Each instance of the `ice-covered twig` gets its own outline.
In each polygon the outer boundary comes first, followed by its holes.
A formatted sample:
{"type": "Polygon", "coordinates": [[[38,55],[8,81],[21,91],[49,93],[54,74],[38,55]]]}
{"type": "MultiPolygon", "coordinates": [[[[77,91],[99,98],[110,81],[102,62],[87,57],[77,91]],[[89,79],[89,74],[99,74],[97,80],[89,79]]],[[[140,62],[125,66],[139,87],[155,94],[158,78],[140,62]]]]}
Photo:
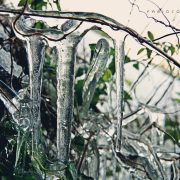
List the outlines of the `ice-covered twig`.
{"type": "Polygon", "coordinates": [[[143,138],[140,138],[142,137],[136,134],[133,134],[125,130],[123,130],[123,134],[129,139],[137,141],[144,144],[146,147],[147,145],[147,147],[149,151],[152,155],[154,159],[154,160],[156,163],[160,173],[163,179],[166,180],[167,178],[165,177],[167,177],[162,165],[157,155],[154,151],[154,150],[151,146],[147,139],[143,138]]]}

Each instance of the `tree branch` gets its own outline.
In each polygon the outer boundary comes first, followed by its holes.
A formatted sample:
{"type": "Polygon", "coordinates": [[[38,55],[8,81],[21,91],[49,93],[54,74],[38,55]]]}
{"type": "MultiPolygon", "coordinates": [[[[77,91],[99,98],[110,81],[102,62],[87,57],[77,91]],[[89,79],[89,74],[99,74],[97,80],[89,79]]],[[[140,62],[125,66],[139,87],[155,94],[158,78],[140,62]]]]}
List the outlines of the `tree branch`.
{"type": "MultiPolygon", "coordinates": [[[[31,16],[36,17],[52,18],[59,19],[73,19],[75,20],[88,22],[95,23],[107,26],[114,30],[118,31],[121,30],[127,33],[136,39],[137,39],[140,44],[145,44],[145,45],[150,47],[155,50],[158,54],[169,60],[171,62],[176,66],[180,68],[180,63],[173,58],[169,56],[169,55],[165,53],[157,47],[151,42],[143,37],[134,30],[122,24],[111,18],[97,13],[83,12],[69,12],[49,11],[39,11],[29,10],[29,12],[24,12],[23,15],[31,16]]],[[[9,14],[18,14],[23,13],[19,10],[11,9],[6,9],[0,8],[0,14],[8,13],[9,14]]]]}

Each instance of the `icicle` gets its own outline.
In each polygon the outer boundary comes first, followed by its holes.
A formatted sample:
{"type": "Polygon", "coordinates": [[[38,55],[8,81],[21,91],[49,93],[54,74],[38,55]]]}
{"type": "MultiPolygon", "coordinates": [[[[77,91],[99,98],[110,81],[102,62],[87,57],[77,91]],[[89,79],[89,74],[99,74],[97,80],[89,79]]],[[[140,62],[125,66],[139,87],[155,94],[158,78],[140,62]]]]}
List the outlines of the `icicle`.
{"type": "MultiPolygon", "coordinates": [[[[90,26],[88,29],[86,25],[85,28],[84,26],[85,30],[84,29],[79,32],[74,32],[61,41],[57,43],[56,48],[57,46],[58,56],[59,56],[57,64],[57,93],[58,97],[57,102],[57,140],[58,162],[61,163],[67,164],[69,156],[70,139],[71,135],[71,125],[73,117],[74,92],[74,79],[75,75],[74,72],[74,68],[76,60],[76,49],[77,45],[85,34],[90,30],[92,29],[96,29],[98,28],[94,26],[90,26]]],[[[71,21],[73,20],[68,20],[60,27],[64,31],[68,31],[75,28],[76,25],[77,27],[77,23],[71,21]]]]}
{"type": "Polygon", "coordinates": [[[32,39],[30,40],[29,47],[29,53],[30,79],[30,91],[31,93],[30,98],[27,94],[27,90],[22,90],[17,94],[4,83],[0,80],[0,88],[1,92],[0,95],[0,99],[2,100],[9,111],[11,113],[14,120],[17,123],[18,127],[18,136],[17,141],[16,158],[15,167],[19,167],[17,169],[23,169],[23,167],[18,166],[20,156],[21,148],[24,142],[29,140],[30,139],[26,140],[33,128],[33,142],[35,145],[36,151],[39,144],[40,112],[40,101],[41,81],[42,61],[41,61],[44,56],[43,55],[41,49],[45,46],[40,46],[44,43],[36,43],[40,41],[38,37],[31,37],[32,39]],[[32,129],[31,128],[30,128],[32,123],[33,125],[32,129]],[[32,99],[32,107],[31,104],[31,100],[29,99],[32,99]]]}
{"type": "Polygon", "coordinates": [[[30,76],[30,97],[32,101],[32,129],[33,147],[33,151],[35,151],[38,149],[40,137],[40,126],[41,122],[40,117],[40,111],[41,95],[42,77],[42,73],[44,60],[45,44],[41,37],[37,36],[30,36],[27,41],[27,47],[28,57],[30,76]]]}
{"type": "Polygon", "coordinates": [[[86,116],[91,102],[95,91],[96,85],[102,75],[104,71],[105,70],[109,55],[108,53],[109,51],[109,45],[106,39],[100,39],[97,43],[94,55],[88,72],[86,77],[82,95],[83,96],[82,115],[82,116],[86,116]]]}
{"type": "Polygon", "coordinates": [[[58,160],[66,164],[67,162],[69,151],[70,140],[71,132],[71,121],[73,117],[73,113],[72,109],[73,109],[74,98],[73,94],[74,88],[74,68],[75,60],[76,48],[74,48],[74,44],[71,43],[73,39],[69,38],[65,38],[67,39],[60,42],[59,41],[58,48],[58,54],[59,56],[57,66],[57,92],[58,96],[57,103],[57,142],[58,156],[58,160]]]}
{"type": "Polygon", "coordinates": [[[121,147],[122,129],[123,111],[123,96],[124,72],[124,60],[125,56],[124,51],[124,41],[120,41],[115,39],[114,41],[115,53],[115,58],[116,76],[116,88],[117,110],[117,119],[118,123],[117,128],[117,134],[116,147],[116,151],[120,151],[121,147]]]}
{"type": "MultiPolygon", "coordinates": [[[[32,102],[32,110],[33,128],[32,132],[33,138],[33,151],[37,151],[39,139],[40,116],[39,112],[40,106],[41,79],[41,74],[43,62],[44,54],[44,44],[40,36],[35,36],[31,33],[40,32],[44,34],[42,35],[50,36],[50,38],[62,38],[65,34],[69,33],[69,35],[61,41],[56,43],[57,48],[59,57],[57,64],[57,92],[58,96],[57,103],[57,150],[58,162],[62,162],[66,164],[68,160],[70,142],[71,124],[73,112],[73,102],[74,80],[74,67],[75,61],[76,47],[79,42],[82,38],[90,29],[99,29],[94,26],[86,26],[81,33],[76,32],[76,28],[80,25],[79,21],[69,20],[64,23],[61,27],[61,31],[57,30],[50,29],[46,30],[36,30],[31,28],[33,20],[29,19],[25,19],[21,18],[21,21],[18,20],[16,24],[16,29],[18,29],[17,35],[24,40],[23,34],[29,34],[26,38],[28,49],[28,55],[30,70],[30,91],[32,102]],[[28,36],[31,34],[32,36],[28,36]]],[[[47,40],[50,45],[52,43],[47,40]]]]}
{"type": "Polygon", "coordinates": [[[17,36],[21,39],[26,41],[27,47],[28,58],[29,66],[30,86],[30,98],[32,101],[32,123],[31,121],[32,127],[32,143],[33,147],[32,148],[34,152],[38,149],[40,134],[40,111],[41,91],[42,77],[42,73],[44,58],[45,43],[41,37],[36,35],[25,37],[21,34],[35,33],[37,31],[36,30],[28,26],[32,26],[34,22],[29,18],[26,19],[21,17],[21,19],[16,22],[16,28],[15,30],[17,36]],[[17,30],[19,31],[17,33],[16,30],[17,30]]]}

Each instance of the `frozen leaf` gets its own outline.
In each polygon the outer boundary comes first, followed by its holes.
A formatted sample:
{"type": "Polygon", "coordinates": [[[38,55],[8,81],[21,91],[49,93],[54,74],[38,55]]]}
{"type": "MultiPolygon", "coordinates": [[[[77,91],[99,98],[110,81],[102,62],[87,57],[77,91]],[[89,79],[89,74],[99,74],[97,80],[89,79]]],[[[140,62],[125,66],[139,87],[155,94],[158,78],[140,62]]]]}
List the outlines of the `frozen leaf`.
{"type": "Polygon", "coordinates": [[[108,68],[104,73],[102,77],[102,78],[105,82],[109,81],[112,76],[112,74],[110,70],[108,68]]]}
{"type": "Polygon", "coordinates": [[[133,67],[138,70],[139,70],[139,63],[138,62],[134,64],[133,63],[133,67]]]}
{"type": "Polygon", "coordinates": [[[103,73],[106,67],[107,61],[108,61],[109,53],[108,55],[109,46],[108,42],[104,39],[100,39],[97,43],[95,51],[93,55],[93,59],[92,59],[90,67],[86,77],[83,89],[83,94],[82,92],[83,100],[82,112],[85,116],[85,113],[86,115],[88,110],[94,94],[96,87],[96,85],[103,73]]]}
{"type": "Polygon", "coordinates": [[[151,50],[148,48],[146,48],[147,53],[147,57],[150,58],[151,58],[152,50],[151,50]]]}

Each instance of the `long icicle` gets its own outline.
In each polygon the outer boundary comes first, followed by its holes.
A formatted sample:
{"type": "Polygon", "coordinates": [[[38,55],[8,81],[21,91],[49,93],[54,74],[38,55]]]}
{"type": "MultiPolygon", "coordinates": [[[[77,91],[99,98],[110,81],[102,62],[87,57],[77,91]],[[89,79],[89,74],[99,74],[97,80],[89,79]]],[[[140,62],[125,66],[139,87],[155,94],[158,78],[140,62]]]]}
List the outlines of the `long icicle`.
{"type": "Polygon", "coordinates": [[[41,95],[42,77],[43,66],[44,60],[45,44],[41,37],[37,36],[32,36],[28,38],[27,43],[28,60],[29,64],[30,87],[30,98],[32,102],[32,146],[32,150],[33,152],[37,152],[39,148],[40,136],[40,128],[41,124],[40,111],[41,95]]]}
{"type": "MultiPolygon", "coordinates": [[[[71,125],[73,117],[74,97],[74,79],[75,77],[74,68],[76,60],[76,49],[77,45],[83,37],[89,30],[98,29],[96,26],[90,26],[89,29],[86,25],[84,29],[79,32],[76,31],[72,33],[64,39],[62,41],[58,42],[57,46],[58,56],[59,56],[57,64],[57,93],[58,97],[57,102],[57,152],[57,159],[59,163],[67,164],[68,163],[69,155],[70,144],[71,130],[71,125]]],[[[76,22],[78,21],[68,20],[61,26],[61,30],[67,32],[73,28],[77,27],[79,23],[76,22]]]]}
{"type": "Polygon", "coordinates": [[[57,141],[58,161],[59,161],[65,164],[67,163],[69,154],[69,149],[71,133],[71,121],[73,117],[73,111],[74,89],[74,72],[75,58],[76,48],[74,48],[74,44],[71,44],[71,38],[65,38],[67,39],[60,42],[59,42],[57,50],[58,50],[58,54],[59,56],[57,66],[57,93],[58,97],[57,102],[57,141]]]}
{"type": "Polygon", "coordinates": [[[16,22],[16,28],[13,26],[15,32],[17,37],[19,37],[21,40],[26,41],[26,46],[28,58],[29,67],[30,87],[30,97],[32,105],[32,117],[31,121],[32,135],[32,151],[34,152],[38,149],[40,136],[40,122],[41,124],[40,115],[40,110],[41,96],[42,76],[43,65],[44,61],[45,47],[45,42],[41,36],[37,35],[34,35],[25,37],[20,33],[24,33],[26,34],[31,33],[35,33],[36,31],[37,30],[31,27],[34,24],[30,23],[32,19],[21,17],[22,18],[17,21],[16,22]]]}
{"type": "Polygon", "coordinates": [[[29,64],[30,82],[30,98],[32,102],[32,148],[33,152],[34,152],[38,151],[39,147],[40,137],[40,127],[41,123],[40,114],[41,92],[42,82],[42,75],[44,59],[45,48],[45,44],[43,40],[40,36],[32,36],[28,38],[27,43],[28,60],[29,64]]]}
{"type": "Polygon", "coordinates": [[[117,132],[116,147],[116,151],[120,151],[121,147],[122,132],[122,128],[123,112],[123,101],[124,77],[124,61],[125,57],[124,48],[124,41],[122,41],[114,39],[115,55],[115,59],[116,77],[116,92],[117,116],[117,132]]]}

